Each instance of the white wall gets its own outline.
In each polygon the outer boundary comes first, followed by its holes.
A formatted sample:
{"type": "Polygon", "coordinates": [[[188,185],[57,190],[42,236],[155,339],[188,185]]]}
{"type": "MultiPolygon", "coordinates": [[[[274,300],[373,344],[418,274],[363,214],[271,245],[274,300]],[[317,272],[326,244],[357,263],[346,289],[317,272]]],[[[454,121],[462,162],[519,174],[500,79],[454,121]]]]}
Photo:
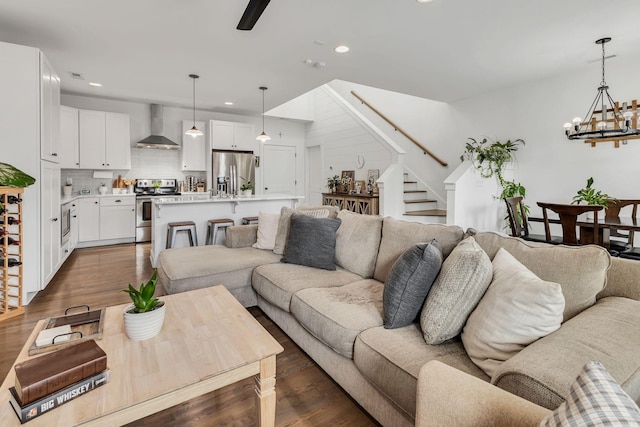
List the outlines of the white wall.
{"type": "Polygon", "coordinates": [[[322,172],[325,179],[335,175],[340,175],[343,170],[355,170],[355,180],[366,180],[368,169],[378,169],[381,175],[392,162],[393,155],[386,146],[368,129],[362,126],[360,122],[350,115],[346,109],[330,97],[321,87],[314,91],[316,121],[307,124],[306,130],[305,143],[307,147],[322,146],[322,172]],[[358,155],[364,160],[364,166],[358,170],[358,155]]]}
{"type": "MultiPolygon", "coordinates": [[[[639,192],[637,172],[640,168],[640,140],[633,140],[615,150],[613,143],[600,143],[594,148],[580,141],[569,141],[564,135],[563,124],[576,116],[584,115],[593,101],[600,79],[600,64],[581,64],[576,72],[522,85],[454,103],[450,105],[457,120],[466,121],[473,129],[475,133],[465,135],[454,128],[452,134],[461,140],[466,136],[480,137],[484,135],[498,139],[521,138],[527,143],[517,154],[517,164],[514,169],[514,178],[527,188],[526,200],[533,216],[541,215],[536,201],[569,203],[577,190],[585,186],[588,178],[592,176],[598,189],[618,198],[639,198],[639,192]]],[[[640,65],[640,58],[617,58],[606,61],[607,79],[613,98],[620,103],[640,98],[637,69],[640,65]]],[[[541,234],[542,228],[536,223],[533,231],[541,234]]]]}
{"type": "MultiPolygon", "coordinates": [[[[138,103],[73,95],[62,94],[61,104],[76,108],[99,110],[129,114],[130,118],[132,153],[132,168],[128,171],[116,171],[116,177],[119,172],[126,178],[175,178],[181,180],[188,175],[205,176],[191,171],[182,172],[180,168],[181,156],[181,150],[158,150],[134,148],[135,143],[150,135],[150,108],[149,104],[138,103]]],[[[304,156],[305,124],[289,120],[267,118],[265,120],[265,131],[272,139],[268,144],[295,145],[298,153],[296,170],[298,184],[297,193],[301,195],[305,188],[304,167],[304,156]]],[[[164,136],[181,145],[182,139],[182,120],[191,120],[194,112],[188,108],[181,108],[164,106],[164,136]]],[[[257,133],[262,130],[262,117],[246,116],[196,110],[196,120],[221,120],[254,124],[257,133]]],[[[66,176],[74,176],[74,188],[76,179],[88,174],[80,171],[70,172],[66,171],[63,175],[63,183],[66,176]]],[[[97,183],[90,181],[92,185],[97,183]]]]}

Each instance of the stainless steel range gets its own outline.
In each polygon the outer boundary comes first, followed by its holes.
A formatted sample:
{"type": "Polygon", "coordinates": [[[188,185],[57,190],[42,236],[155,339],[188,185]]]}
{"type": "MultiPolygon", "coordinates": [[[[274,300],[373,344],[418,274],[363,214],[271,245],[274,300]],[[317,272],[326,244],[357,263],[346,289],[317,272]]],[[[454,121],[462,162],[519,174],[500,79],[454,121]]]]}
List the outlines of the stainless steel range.
{"type": "Polygon", "coordinates": [[[152,210],[152,198],[155,197],[171,195],[181,195],[177,190],[177,181],[174,179],[138,179],[135,186],[136,202],[136,242],[151,242],[152,210]]]}

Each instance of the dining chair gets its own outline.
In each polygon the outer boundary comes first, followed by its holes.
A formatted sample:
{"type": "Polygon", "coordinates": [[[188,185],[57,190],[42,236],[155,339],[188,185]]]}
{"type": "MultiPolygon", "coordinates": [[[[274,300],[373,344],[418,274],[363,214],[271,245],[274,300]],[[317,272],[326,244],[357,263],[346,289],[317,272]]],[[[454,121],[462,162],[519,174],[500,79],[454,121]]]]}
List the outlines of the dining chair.
{"type": "Polygon", "coordinates": [[[523,197],[516,197],[504,198],[506,205],[512,236],[522,238],[523,240],[537,242],[557,244],[562,243],[562,238],[559,236],[551,236],[551,240],[549,243],[545,235],[535,234],[530,234],[528,224],[527,217],[523,201],[523,197]]]}
{"type": "Polygon", "coordinates": [[[562,229],[562,243],[569,245],[579,245],[580,241],[576,231],[578,216],[587,212],[593,212],[593,233],[594,239],[593,243],[598,244],[602,244],[599,242],[598,217],[597,212],[602,210],[604,206],[598,205],[574,205],[560,204],[541,202],[537,202],[537,205],[542,208],[545,230],[545,234],[547,242],[551,242],[550,224],[548,216],[547,209],[556,213],[559,217],[562,229]]]}
{"type": "MultiPolygon", "coordinates": [[[[619,230],[614,228],[610,228],[610,248],[618,251],[621,258],[640,260],[640,247],[634,247],[634,231],[619,230]]],[[[632,218],[637,218],[638,205],[640,204],[640,200],[630,199],[611,200],[605,210],[605,219],[610,220],[619,219],[621,209],[628,206],[632,206],[631,215],[632,218]]]]}

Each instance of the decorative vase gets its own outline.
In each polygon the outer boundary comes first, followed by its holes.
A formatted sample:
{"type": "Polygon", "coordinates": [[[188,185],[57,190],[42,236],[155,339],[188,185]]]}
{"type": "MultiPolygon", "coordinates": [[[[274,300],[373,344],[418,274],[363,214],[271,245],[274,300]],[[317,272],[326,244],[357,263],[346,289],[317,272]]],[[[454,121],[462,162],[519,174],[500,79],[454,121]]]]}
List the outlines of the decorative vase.
{"type": "Polygon", "coordinates": [[[142,313],[131,313],[128,311],[135,307],[131,304],[124,308],[124,323],[127,336],[132,340],[136,341],[148,339],[158,334],[162,328],[165,316],[166,307],[164,301],[161,301],[156,308],[150,311],[142,313]]]}

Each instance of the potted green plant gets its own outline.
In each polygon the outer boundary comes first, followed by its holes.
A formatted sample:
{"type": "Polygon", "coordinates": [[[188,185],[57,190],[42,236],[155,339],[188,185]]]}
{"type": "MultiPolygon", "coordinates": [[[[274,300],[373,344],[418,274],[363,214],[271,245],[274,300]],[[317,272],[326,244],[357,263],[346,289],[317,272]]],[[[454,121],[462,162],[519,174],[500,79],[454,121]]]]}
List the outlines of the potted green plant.
{"type": "Polygon", "coordinates": [[[11,165],[4,163],[0,162],[0,186],[5,186],[19,188],[25,188],[35,183],[36,179],[32,177],[11,165]]]}
{"type": "Polygon", "coordinates": [[[133,340],[142,340],[150,338],[158,334],[162,327],[165,315],[165,305],[164,301],[154,297],[157,280],[157,270],[155,270],[152,276],[146,283],[142,283],[139,289],[135,289],[131,284],[123,292],[128,293],[133,303],[125,307],[124,312],[124,318],[125,330],[129,338],[133,340]]]}
{"type": "Polygon", "coordinates": [[[471,142],[465,144],[465,151],[460,158],[462,160],[470,160],[475,168],[479,170],[482,176],[486,178],[496,176],[501,186],[504,186],[503,171],[507,164],[516,159],[514,154],[518,149],[520,144],[524,145],[525,143],[523,139],[507,140],[506,142],[492,141],[489,145],[486,137],[480,141],[473,138],[468,138],[471,142]]]}
{"type": "Polygon", "coordinates": [[[340,178],[338,175],[334,175],[334,176],[327,179],[327,184],[328,192],[331,193],[335,193],[338,185],[340,184],[340,178]]]}
{"type": "MultiPolygon", "coordinates": [[[[610,202],[617,200],[607,194],[593,188],[594,179],[591,176],[587,181],[587,185],[585,188],[578,190],[577,194],[573,198],[571,204],[580,204],[583,202],[588,205],[601,205],[607,208],[610,202]]],[[[587,216],[590,220],[592,216],[589,212],[587,216]]]]}
{"type": "Polygon", "coordinates": [[[245,183],[241,185],[240,189],[242,193],[242,195],[247,196],[251,196],[255,187],[251,181],[246,181],[245,183]]]}

